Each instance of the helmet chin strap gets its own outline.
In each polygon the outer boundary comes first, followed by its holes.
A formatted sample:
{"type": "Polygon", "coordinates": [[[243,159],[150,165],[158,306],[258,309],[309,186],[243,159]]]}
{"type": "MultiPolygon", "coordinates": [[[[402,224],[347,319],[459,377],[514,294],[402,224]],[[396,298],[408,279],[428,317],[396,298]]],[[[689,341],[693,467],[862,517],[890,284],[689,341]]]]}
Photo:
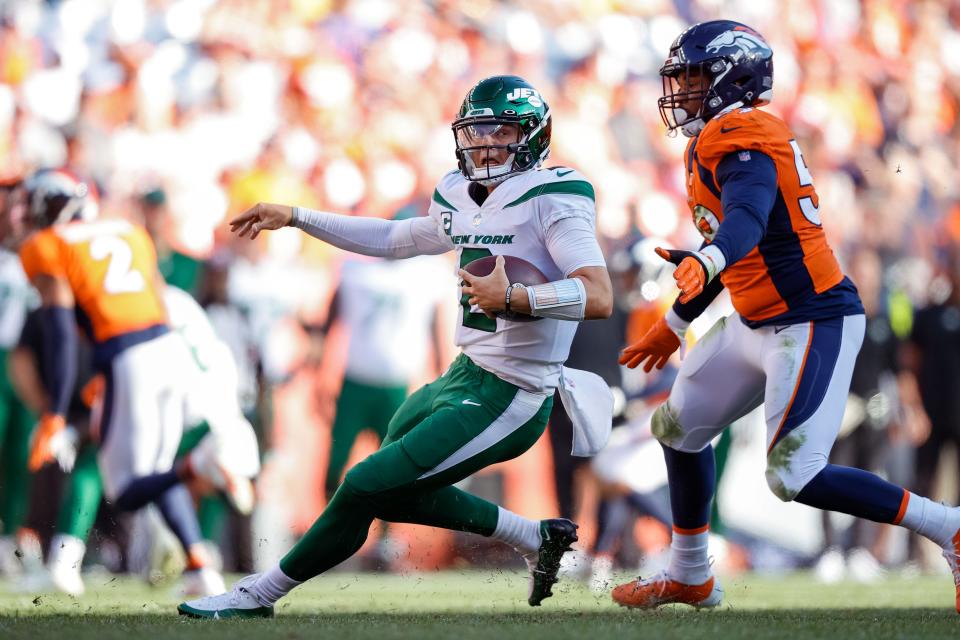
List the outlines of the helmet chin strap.
{"type": "MultiPolygon", "coordinates": [[[[701,116],[683,123],[679,128],[685,137],[693,137],[699,134],[703,129],[706,124],[701,116]]],[[[744,106],[742,101],[738,101],[726,107],[712,117],[715,118],[744,106]]],[[[680,122],[680,116],[686,116],[686,111],[680,107],[673,110],[675,119],[680,122]]]]}
{"type": "Polygon", "coordinates": [[[700,133],[705,125],[704,121],[700,118],[697,118],[685,123],[679,128],[685,137],[694,137],[700,133]]]}

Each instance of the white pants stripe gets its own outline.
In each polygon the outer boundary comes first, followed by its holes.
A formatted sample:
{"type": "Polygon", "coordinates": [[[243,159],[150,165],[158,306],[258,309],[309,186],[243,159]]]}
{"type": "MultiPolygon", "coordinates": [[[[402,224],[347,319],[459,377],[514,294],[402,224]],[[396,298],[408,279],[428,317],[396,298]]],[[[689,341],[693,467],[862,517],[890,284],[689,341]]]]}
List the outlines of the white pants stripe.
{"type": "Polygon", "coordinates": [[[547,396],[528,392],[521,389],[508,406],[489,426],[461,447],[435,467],[422,474],[417,480],[422,480],[447,470],[463,462],[500,442],[532,419],[540,409],[547,396]]]}

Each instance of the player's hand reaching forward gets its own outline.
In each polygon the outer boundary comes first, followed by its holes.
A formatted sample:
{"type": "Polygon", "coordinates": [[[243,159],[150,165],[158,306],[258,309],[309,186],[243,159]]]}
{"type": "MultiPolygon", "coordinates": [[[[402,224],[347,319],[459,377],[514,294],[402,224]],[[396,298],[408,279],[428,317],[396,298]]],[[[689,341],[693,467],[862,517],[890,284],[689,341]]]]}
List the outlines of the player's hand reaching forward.
{"type": "Polygon", "coordinates": [[[653,368],[662,369],[672,354],[682,346],[683,342],[674,329],[668,324],[664,318],[660,318],[647,332],[641,339],[624,349],[619,359],[619,363],[630,368],[635,368],[646,361],[643,368],[645,372],[650,372],[653,368]]]}
{"type": "Polygon", "coordinates": [[[262,230],[276,230],[289,225],[292,221],[293,211],[291,206],[264,203],[259,203],[230,220],[231,231],[242,237],[249,236],[251,240],[256,238],[262,230]]]}
{"type": "Polygon", "coordinates": [[[702,292],[706,284],[710,282],[719,270],[712,257],[705,253],[679,250],[669,250],[658,247],[654,250],[663,259],[678,266],[672,274],[681,292],[679,301],[684,304],[690,301],[702,292]]]}

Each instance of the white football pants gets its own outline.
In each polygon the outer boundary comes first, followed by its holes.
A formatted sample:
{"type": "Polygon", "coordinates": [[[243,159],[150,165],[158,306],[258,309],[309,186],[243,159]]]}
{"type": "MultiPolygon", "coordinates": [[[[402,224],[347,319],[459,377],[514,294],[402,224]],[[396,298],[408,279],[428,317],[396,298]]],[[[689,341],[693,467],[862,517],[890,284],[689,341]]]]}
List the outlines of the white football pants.
{"type": "Polygon", "coordinates": [[[107,375],[99,426],[100,448],[98,459],[106,496],[112,501],[119,497],[134,478],[171,470],[182,434],[184,418],[184,390],[179,369],[184,360],[182,341],[172,332],[126,349],[113,359],[107,375]]]}
{"type": "Polygon", "coordinates": [[[661,443],[678,451],[695,452],[703,450],[719,432],[763,403],[767,433],[767,482],[773,492],[784,501],[792,500],[810,480],[824,468],[840,427],[855,361],[863,339],[866,320],[862,314],[798,324],[749,329],[737,313],[718,321],[684,359],[668,400],[655,412],[652,422],[653,433],[661,443]]]}

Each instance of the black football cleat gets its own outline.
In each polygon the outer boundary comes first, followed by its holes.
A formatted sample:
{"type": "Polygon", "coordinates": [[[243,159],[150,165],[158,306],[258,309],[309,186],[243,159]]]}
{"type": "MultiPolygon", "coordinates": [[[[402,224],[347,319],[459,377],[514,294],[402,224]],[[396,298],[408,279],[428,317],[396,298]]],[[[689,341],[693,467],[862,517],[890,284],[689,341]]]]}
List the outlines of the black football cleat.
{"type": "Polygon", "coordinates": [[[577,531],[578,525],[567,519],[549,519],[540,521],[540,532],[542,541],[538,550],[536,564],[528,560],[528,565],[530,569],[530,584],[528,602],[530,606],[540,606],[542,600],[552,596],[552,587],[558,580],[557,575],[560,567],[563,554],[571,549],[570,545],[578,540],[577,531]]]}

